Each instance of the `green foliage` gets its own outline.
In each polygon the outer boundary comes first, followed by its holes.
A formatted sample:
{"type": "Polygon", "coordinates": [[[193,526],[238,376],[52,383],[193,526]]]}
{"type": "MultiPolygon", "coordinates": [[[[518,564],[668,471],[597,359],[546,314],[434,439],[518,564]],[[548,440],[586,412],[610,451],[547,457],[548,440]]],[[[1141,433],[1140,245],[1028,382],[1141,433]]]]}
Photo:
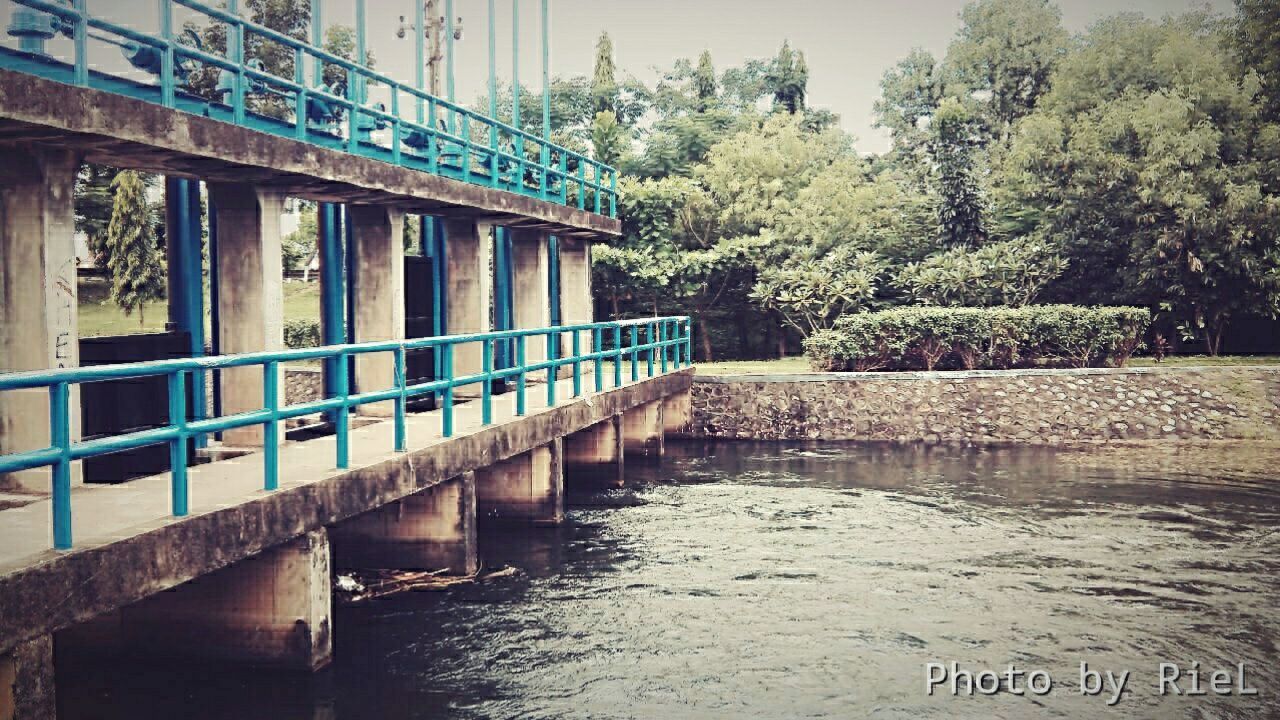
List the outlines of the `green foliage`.
{"type": "Polygon", "coordinates": [[[314,319],[289,319],[284,322],[283,330],[285,347],[292,349],[298,349],[316,347],[321,346],[320,322],[314,319]]]}
{"type": "Polygon", "coordinates": [[[808,69],[803,52],[793,52],[788,42],[784,42],[772,66],[765,77],[767,85],[772,91],[775,109],[781,110],[791,114],[802,112],[805,108],[807,89],[808,69]]]}
{"type": "Polygon", "coordinates": [[[111,278],[111,299],[129,315],[135,310],[139,310],[139,323],[144,324],[143,310],[144,303],[165,298],[165,266],[163,253],[157,246],[156,237],[146,197],[146,186],[138,173],[131,171],[120,171],[112,182],[114,204],[106,238],[107,265],[111,278]]]}
{"type": "Polygon", "coordinates": [[[883,259],[871,252],[853,252],[849,246],[842,246],[835,251],[826,254],[815,262],[789,262],[780,267],[764,267],[750,297],[765,309],[777,311],[787,323],[805,335],[826,328],[841,315],[869,308],[877,296],[887,265],[883,259]]]}
{"type": "Polygon", "coordinates": [[[1017,239],[987,245],[976,250],[960,247],[935,254],[922,261],[904,265],[893,282],[911,299],[921,304],[961,306],[1021,306],[1031,304],[1042,294],[1046,287],[1066,271],[1068,262],[1055,248],[1044,241],[1017,239]]]}
{"type": "Polygon", "coordinates": [[[716,75],[709,50],[704,50],[700,56],[694,79],[694,91],[697,98],[697,111],[702,112],[708,111],[714,103],[717,97],[717,84],[716,75]]]}
{"type": "Polygon", "coordinates": [[[1234,31],[1235,48],[1241,65],[1239,74],[1257,73],[1261,81],[1265,119],[1271,122],[1280,121],[1280,53],[1276,52],[1280,45],[1280,5],[1272,0],[1236,0],[1237,16],[1234,31]]]}
{"type": "Polygon", "coordinates": [[[317,252],[318,228],[318,209],[314,203],[310,203],[300,211],[298,227],[282,239],[282,248],[283,266],[286,271],[303,268],[317,252]]]}
{"type": "Polygon", "coordinates": [[[1151,319],[1146,308],[1048,305],[1016,308],[904,308],[842,316],[831,329],[816,332],[805,341],[806,354],[815,370],[903,370],[947,368],[982,369],[1041,366],[1091,367],[1122,366],[1139,346],[1151,319]]]}
{"type": "Polygon", "coordinates": [[[616,74],[613,43],[607,32],[602,32],[596,44],[596,54],[591,87],[592,108],[596,117],[600,112],[610,111],[614,112],[616,118],[618,87],[615,76],[616,74]]]}
{"type": "Polygon", "coordinates": [[[938,108],[932,121],[931,151],[937,165],[939,205],[938,214],[940,230],[946,243],[953,246],[964,246],[981,243],[987,236],[984,218],[984,203],[975,168],[976,127],[972,117],[960,102],[952,98],[945,98],[938,108]]]}
{"type": "Polygon", "coordinates": [[[593,126],[591,135],[594,159],[616,168],[627,146],[627,140],[625,132],[618,122],[616,114],[610,109],[597,113],[593,126]]]}

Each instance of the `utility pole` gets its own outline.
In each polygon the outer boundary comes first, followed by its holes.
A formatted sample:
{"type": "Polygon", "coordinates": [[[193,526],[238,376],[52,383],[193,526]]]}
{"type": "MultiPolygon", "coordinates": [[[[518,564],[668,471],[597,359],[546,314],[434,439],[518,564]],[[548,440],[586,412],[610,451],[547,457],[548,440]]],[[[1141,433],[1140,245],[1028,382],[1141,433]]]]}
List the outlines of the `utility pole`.
{"type": "MultiPolygon", "coordinates": [[[[420,34],[425,46],[422,61],[425,65],[428,75],[426,91],[437,97],[441,97],[441,65],[446,61],[446,44],[445,33],[450,24],[446,14],[446,3],[442,0],[418,0],[424,3],[421,14],[416,16],[421,21],[421,27],[416,23],[407,23],[404,16],[400,16],[400,26],[396,37],[404,38],[408,29],[420,34]]],[[[454,39],[459,40],[462,35],[462,18],[455,18],[454,39]]]]}

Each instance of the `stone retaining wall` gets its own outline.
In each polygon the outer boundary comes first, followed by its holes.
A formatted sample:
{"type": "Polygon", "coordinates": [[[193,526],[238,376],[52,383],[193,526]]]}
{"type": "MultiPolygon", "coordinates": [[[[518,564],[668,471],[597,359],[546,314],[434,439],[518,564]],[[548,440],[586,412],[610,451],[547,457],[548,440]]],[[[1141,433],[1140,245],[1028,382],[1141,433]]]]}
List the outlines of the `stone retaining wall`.
{"type": "Polygon", "coordinates": [[[323,372],[318,369],[292,368],[285,368],[285,403],[290,404],[295,404],[323,399],[323,372]]]}
{"type": "Polygon", "coordinates": [[[1280,366],[1236,366],[1232,367],[870,373],[841,373],[771,376],[696,376],[692,386],[693,436],[729,438],[921,441],[931,443],[1018,443],[1055,444],[1082,441],[1177,439],[1280,439],[1280,366]]]}

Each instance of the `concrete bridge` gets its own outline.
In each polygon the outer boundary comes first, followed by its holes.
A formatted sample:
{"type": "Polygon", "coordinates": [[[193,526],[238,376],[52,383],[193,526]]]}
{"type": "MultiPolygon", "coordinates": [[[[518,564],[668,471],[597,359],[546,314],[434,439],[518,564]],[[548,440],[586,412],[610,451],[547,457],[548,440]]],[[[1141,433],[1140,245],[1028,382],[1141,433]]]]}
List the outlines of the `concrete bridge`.
{"type": "MultiPolygon", "coordinates": [[[[519,129],[473,111],[396,81],[319,50],[321,2],[313,2],[313,42],[278,37],[238,16],[235,0],[223,11],[193,0],[162,1],[159,34],[146,35],[92,16],[84,1],[13,0],[19,48],[0,47],[0,360],[0,719],[54,717],[54,654],[88,649],[315,670],[331,658],[330,576],[332,567],[477,570],[476,522],[560,523],[565,482],[618,482],[625,456],[660,457],[664,435],[688,424],[691,347],[687,317],[598,322],[591,316],[590,247],[619,234],[612,169],[519,129]],[[169,327],[184,339],[184,352],[124,365],[81,364],[74,249],[74,182],[84,161],[166,174],[169,327]],[[322,348],[284,349],[280,220],[286,196],[318,201],[322,348]],[[147,428],[118,428],[86,438],[81,410],[85,386],[122,381],[156,381],[124,402],[160,404],[164,420],[147,428]],[[96,485],[83,469],[90,459],[156,445],[169,448],[165,471],[113,485],[96,485]],[[228,28],[229,51],[218,57],[177,42],[170,5],[200,12],[228,28]],[[117,38],[130,62],[157,75],[151,84],[90,69],[86,41],[104,35],[117,38]],[[246,37],[256,33],[294,48],[297,77],[268,77],[245,59],[246,37]],[[284,362],[322,362],[326,387],[322,399],[290,404],[279,392],[284,362]],[[182,84],[189,63],[222,68],[226,93],[210,100],[182,84]],[[401,238],[406,215],[420,215],[424,274],[408,273],[401,238]],[[409,333],[405,304],[420,282],[432,294],[430,331],[409,333]],[[289,93],[292,118],[258,114],[250,101],[255,93],[289,93]],[[325,63],[347,69],[349,85],[341,96],[317,83],[325,63]],[[368,102],[374,84],[390,92],[390,109],[368,102]],[[208,278],[212,337],[206,342],[203,285],[208,278]],[[429,370],[416,376],[408,367],[425,353],[429,370]],[[331,113],[317,121],[311,109],[323,100],[331,113]],[[72,49],[60,57],[52,45],[65,37],[72,49]]],[[[364,2],[358,2],[358,56],[364,57],[364,2]]]]}

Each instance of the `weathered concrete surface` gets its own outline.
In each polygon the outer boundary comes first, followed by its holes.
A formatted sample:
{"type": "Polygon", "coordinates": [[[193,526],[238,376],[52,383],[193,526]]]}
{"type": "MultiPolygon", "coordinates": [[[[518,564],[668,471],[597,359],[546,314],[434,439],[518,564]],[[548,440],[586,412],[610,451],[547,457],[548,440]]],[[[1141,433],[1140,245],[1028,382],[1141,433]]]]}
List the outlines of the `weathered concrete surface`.
{"type": "Polygon", "coordinates": [[[620,485],[623,480],[625,456],[623,443],[622,416],[615,416],[605,421],[588,427],[564,438],[566,482],[588,482],[612,485],[620,485]]]}
{"type": "Polygon", "coordinates": [[[478,516],[483,520],[554,525],[563,522],[563,450],[561,438],[548,444],[477,470],[476,481],[478,516]]]}
{"type": "Polygon", "coordinates": [[[622,420],[623,443],[625,455],[654,458],[661,456],[664,451],[664,423],[663,419],[664,399],[658,399],[639,405],[623,413],[622,420]]]}
{"type": "MultiPolygon", "coordinates": [[[[565,325],[587,324],[594,321],[593,299],[591,285],[591,251],[589,242],[566,238],[560,244],[560,288],[561,322],[565,325]]],[[[572,334],[565,333],[561,335],[562,357],[570,357],[572,349],[572,334]]],[[[581,353],[591,352],[591,340],[590,333],[583,332],[579,339],[581,353]]],[[[571,371],[570,366],[564,366],[560,372],[571,371]]],[[[593,366],[586,364],[584,370],[593,366]]]]}
{"type": "MultiPolygon", "coordinates": [[[[60,149],[8,148],[0,165],[0,372],[79,366],[73,191],[80,160],[76,152],[60,149]]],[[[0,393],[0,454],[42,449],[49,446],[49,392],[42,388],[0,393]]],[[[44,468],[0,475],[0,488],[48,492],[50,485],[51,470],[44,468]]],[[[79,413],[73,413],[71,439],[79,439],[79,413]]],[[[69,406],[79,407],[79,388],[72,385],[69,406]]],[[[79,482],[80,474],[77,462],[72,481],[79,482]]]]}
{"type": "Polygon", "coordinates": [[[453,574],[466,575],[478,571],[476,476],[474,472],[468,472],[336,525],[329,530],[332,539],[335,565],[338,569],[368,569],[445,570],[453,574]]]}
{"type": "Polygon", "coordinates": [[[664,433],[672,435],[688,435],[692,428],[692,395],[688,392],[668,396],[663,401],[663,410],[662,414],[664,433]]]}
{"type": "MultiPolygon", "coordinates": [[[[512,230],[514,325],[515,329],[529,329],[551,327],[551,311],[549,293],[549,257],[548,239],[543,232],[523,230],[512,230]]],[[[526,341],[525,358],[528,363],[537,363],[547,360],[546,343],[541,337],[526,341]]]]}
{"type": "MultiPolygon", "coordinates": [[[[222,290],[218,293],[220,348],[222,355],[284,349],[283,330],[283,275],[281,219],[285,197],[281,193],[243,184],[212,184],[208,185],[210,202],[216,216],[218,277],[222,290]]],[[[247,366],[222,370],[220,383],[223,411],[227,414],[251,411],[264,407],[262,366],[247,366]]],[[[255,426],[226,431],[223,435],[225,444],[239,446],[260,446],[263,441],[263,428],[255,426]]]]}
{"type": "Polygon", "coordinates": [[[322,528],[263,553],[152,596],[59,634],[58,649],[82,660],[87,653],[181,660],[209,660],[310,672],[328,664],[332,658],[331,586],[331,556],[327,532],[322,528]]]}
{"type": "Polygon", "coordinates": [[[0,720],[53,720],[56,714],[53,651],[53,639],[51,635],[43,635],[19,644],[6,654],[0,655],[0,720]]]}
{"type": "Polygon", "coordinates": [[[281,490],[270,493],[261,492],[261,456],[256,454],[193,469],[192,515],[179,519],[166,515],[168,476],[157,476],[106,489],[86,489],[75,495],[76,550],[60,553],[47,549],[48,502],[0,511],[0,655],[23,642],[112,611],[311,532],[406,497],[445,480],[531,450],[635,407],[689,389],[692,369],[685,369],[564,403],[548,410],[537,402],[540,393],[529,393],[529,415],[513,417],[514,392],[495,398],[495,425],[481,426],[476,402],[457,408],[455,437],[439,439],[439,412],[411,415],[408,427],[409,453],[391,452],[391,422],[384,421],[352,431],[352,470],[333,470],[333,444],[328,437],[281,447],[281,490]]]}
{"type": "Polygon", "coordinates": [[[1280,366],[915,372],[895,373],[841,373],[782,376],[698,376],[693,384],[693,436],[765,439],[827,439],[943,443],[984,443],[1007,442],[1042,444],[1136,440],[1237,439],[1280,440],[1280,366]]]}
{"type": "MultiPolygon", "coordinates": [[[[445,223],[447,278],[446,325],[448,333],[453,335],[491,331],[492,276],[492,254],[491,225],[464,220],[452,220],[445,223]]],[[[481,372],[482,347],[480,343],[466,343],[453,347],[453,371],[455,377],[481,372]]],[[[463,393],[479,393],[479,386],[464,388],[463,393]]]]}
{"type": "Polygon", "coordinates": [[[361,202],[394,205],[404,212],[489,218],[496,223],[514,227],[526,224],[563,236],[578,235],[600,239],[621,234],[619,220],[503,191],[487,188],[240,127],[120,95],[65,84],[7,70],[0,70],[0,124],[5,141],[24,146],[40,143],[67,149],[81,148],[90,162],[214,181],[243,182],[248,179],[291,195],[327,202],[361,202]]]}
{"type": "MultiPolygon", "coordinates": [[[[403,339],[405,328],[404,307],[403,212],[380,206],[350,205],[348,212],[356,258],[352,298],[354,314],[355,343],[403,339]]],[[[390,388],[395,385],[394,356],[390,352],[356,355],[355,387],[358,392],[368,392],[390,388]]],[[[385,402],[361,406],[357,411],[361,414],[388,417],[394,413],[394,403],[385,402]]]]}

